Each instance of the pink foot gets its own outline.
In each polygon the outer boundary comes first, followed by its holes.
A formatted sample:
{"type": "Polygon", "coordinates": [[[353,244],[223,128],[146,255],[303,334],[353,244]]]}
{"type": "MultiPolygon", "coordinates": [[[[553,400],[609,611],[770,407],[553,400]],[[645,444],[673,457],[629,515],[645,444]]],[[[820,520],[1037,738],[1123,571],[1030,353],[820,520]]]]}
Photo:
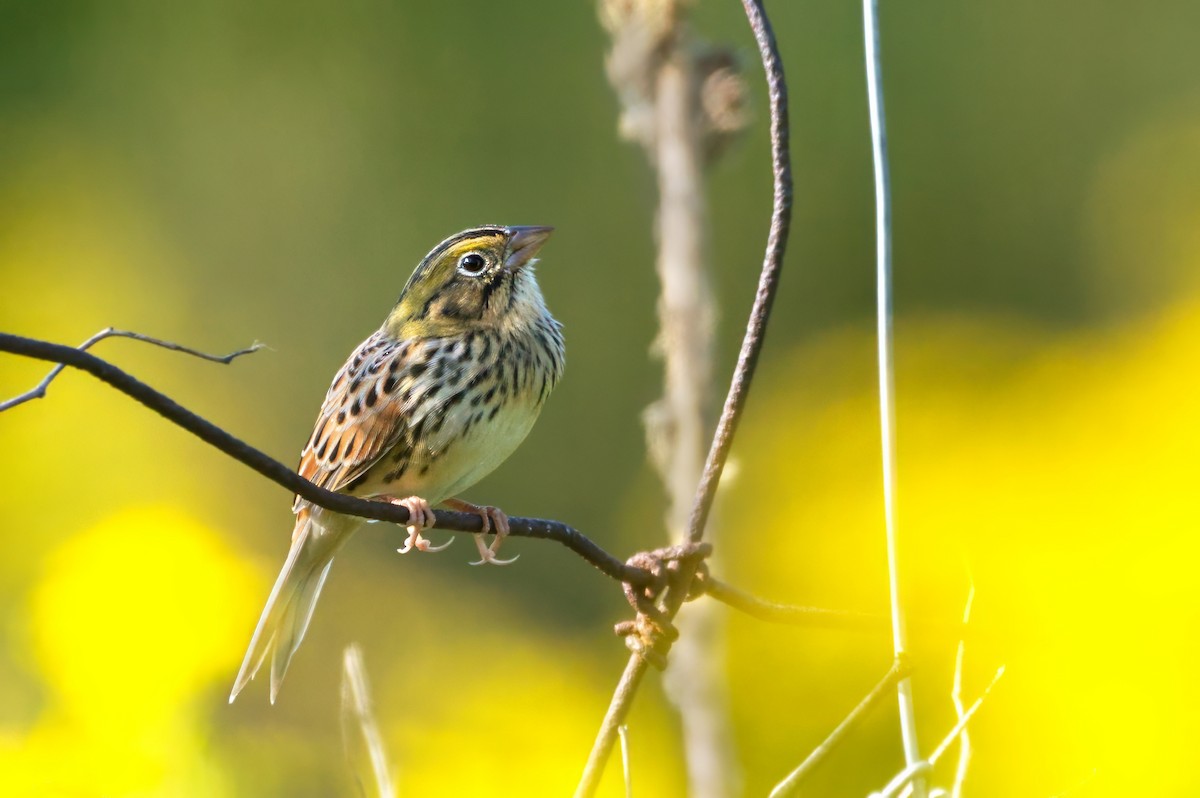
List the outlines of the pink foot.
{"type": "Polygon", "coordinates": [[[419,533],[422,529],[432,527],[436,522],[436,518],[428,502],[421,497],[413,496],[402,499],[384,496],[379,499],[407,508],[410,515],[407,527],[408,535],[403,546],[397,550],[403,554],[415,549],[422,552],[439,552],[448,547],[453,541],[453,537],[444,544],[435,547],[419,533]]]}
{"type": "Polygon", "coordinates": [[[481,506],[459,499],[449,499],[443,503],[456,510],[478,514],[483,522],[482,532],[473,535],[480,554],[481,560],[468,563],[473,566],[488,563],[496,565],[507,565],[517,561],[519,555],[509,559],[500,559],[496,557],[496,552],[509,532],[509,523],[507,515],[495,506],[481,506]],[[495,532],[494,539],[489,547],[484,542],[484,537],[494,526],[495,532]]]}

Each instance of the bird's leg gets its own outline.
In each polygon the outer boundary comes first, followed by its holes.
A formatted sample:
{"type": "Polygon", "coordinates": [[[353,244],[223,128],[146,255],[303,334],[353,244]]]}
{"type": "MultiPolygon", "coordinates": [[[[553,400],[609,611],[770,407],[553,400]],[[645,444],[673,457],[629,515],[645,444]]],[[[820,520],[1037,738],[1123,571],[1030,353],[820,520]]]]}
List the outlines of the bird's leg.
{"type": "Polygon", "coordinates": [[[442,502],[447,506],[457,511],[474,513],[481,517],[483,524],[482,532],[473,534],[481,559],[469,564],[476,565],[487,563],[498,565],[507,565],[518,559],[519,555],[507,560],[502,560],[496,557],[496,552],[509,532],[509,524],[507,515],[497,507],[477,505],[457,498],[451,498],[442,502]],[[484,544],[483,537],[494,527],[495,531],[494,539],[490,546],[484,544]]]}
{"type": "Polygon", "coordinates": [[[412,496],[402,499],[390,496],[374,497],[378,500],[405,507],[409,512],[409,523],[406,527],[408,534],[404,544],[397,552],[404,554],[414,549],[423,552],[439,552],[448,547],[453,541],[453,537],[443,545],[434,546],[420,534],[420,530],[432,527],[436,522],[436,518],[428,502],[423,498],[416,496],[412,496]]]}

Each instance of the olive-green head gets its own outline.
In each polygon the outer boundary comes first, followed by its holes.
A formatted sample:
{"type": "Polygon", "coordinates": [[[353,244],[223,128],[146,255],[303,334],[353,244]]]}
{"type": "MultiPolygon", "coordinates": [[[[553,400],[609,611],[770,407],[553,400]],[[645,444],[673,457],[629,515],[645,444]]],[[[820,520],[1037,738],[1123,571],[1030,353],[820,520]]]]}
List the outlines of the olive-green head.
{"type": "Polygon", "coordinates": [[[463,231],[441,242],[419,263],[383,327],[397,339],[451,336],[475,329],[496,328],[534,318],[546,311],[533,271],[534,257],[554,228],[535,226],[484,226],[463,231]]]}

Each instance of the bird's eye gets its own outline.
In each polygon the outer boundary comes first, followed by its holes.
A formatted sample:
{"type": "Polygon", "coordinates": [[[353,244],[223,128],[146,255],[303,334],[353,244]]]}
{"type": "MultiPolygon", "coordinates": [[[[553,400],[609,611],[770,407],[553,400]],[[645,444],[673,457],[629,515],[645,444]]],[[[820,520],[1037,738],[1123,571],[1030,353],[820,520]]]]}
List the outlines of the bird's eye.
{"type": "Polygon", "coordinates": [[[462,273],[469,276],[477,276],[483,273],[487,265],[486,259],[478,253],[472,252],[461,257],[458,264],[458,270],[462,273]]]}

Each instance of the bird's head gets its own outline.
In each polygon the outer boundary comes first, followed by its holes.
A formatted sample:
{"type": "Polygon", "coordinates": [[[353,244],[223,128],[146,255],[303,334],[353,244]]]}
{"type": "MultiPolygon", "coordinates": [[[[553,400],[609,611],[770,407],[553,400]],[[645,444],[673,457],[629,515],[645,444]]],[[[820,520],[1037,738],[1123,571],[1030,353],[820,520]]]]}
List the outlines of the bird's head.
{"type": "Polygon", "coordinates": [[[545,311],[541,293],[533,273],[534,257],[554,228],[533,226],[485,226],[458,233],[437,245],[416,268],[385,324],[385,329],[396,338],[445,337],[476,329],[494,329],[532,319],[545,311]]]}

